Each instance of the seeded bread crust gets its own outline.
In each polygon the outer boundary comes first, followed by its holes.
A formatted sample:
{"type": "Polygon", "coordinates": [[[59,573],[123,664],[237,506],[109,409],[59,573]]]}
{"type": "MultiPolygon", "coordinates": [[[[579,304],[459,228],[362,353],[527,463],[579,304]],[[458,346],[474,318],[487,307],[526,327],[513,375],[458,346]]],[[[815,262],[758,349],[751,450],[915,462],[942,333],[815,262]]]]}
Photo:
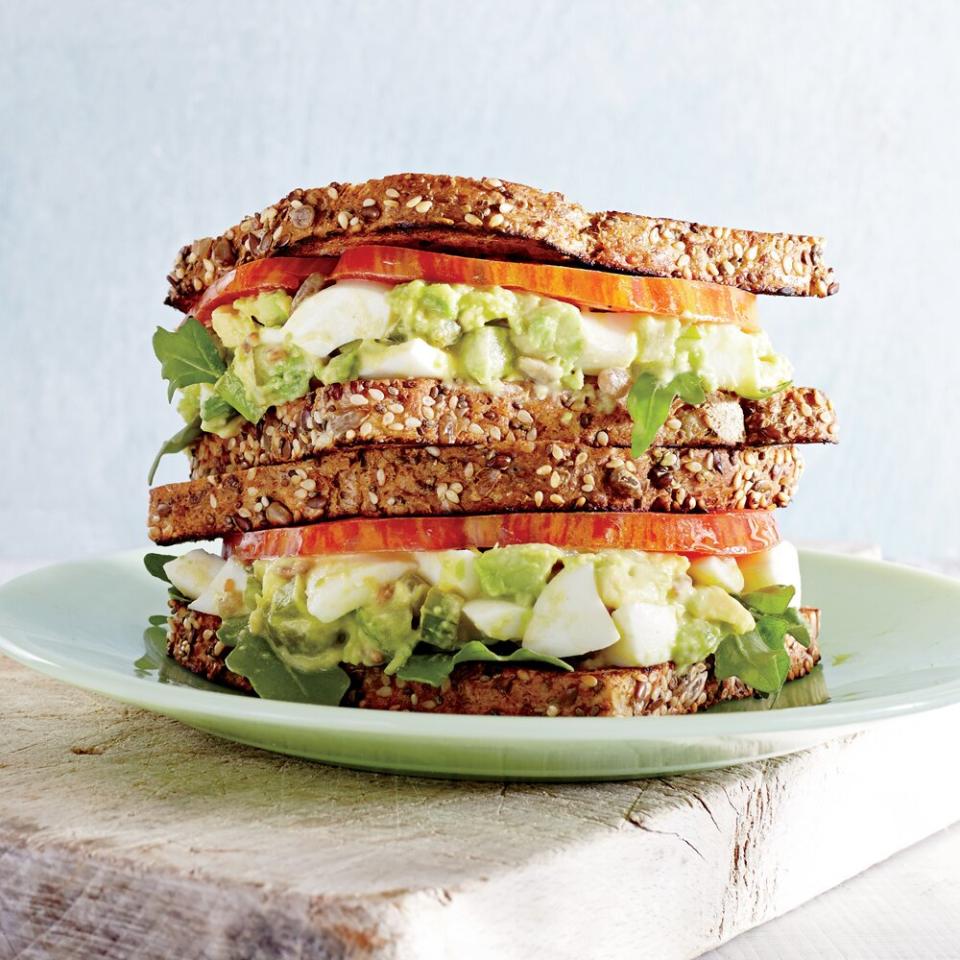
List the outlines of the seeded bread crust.
{"type": "MultiPolygon", "coordinates": [[[[509,383],[496,395],[431,379],[360,381],[322,388],[299,400],[270,410],[258,425],[245,425],[235,437],[224,439],[207,433],[196,443],[191,454],[191,477],[199,478],[262,465],[286,463],[321,454],[333,448],[394,445],[452,446],[528,442],[575,442],[590,446],[629,446],[632,422],[623,397],[615,399],[599,390],[596,378],[588,378],[584,390],[538,397],[532,384],[509,383]]],[[[830,400],[814,388],[792,387],[773,397],[749,401],[728,393],[711,393],[703,405],[691,406],[677,399],[666,422],[653,442],[657,446],[727,446],[837,442],[837,422],[830,400]]]]}
{"type": "MultiPolygon", "coordinates": [[[[615,717],[691,714],[721,702],[752,697],[753,690],[734,677],[719,682],[712,672],[712,657],[679,675],[672,662],[644,668],[577,669],[572,674],[528,666],[460,665],[440,688],[386,676],[381,668],[346,667],[352,682],[342,704],[365,709],[491,715],[600,716],[615,717]]],[[[224,662],[229,650],[216,640],[219,618],[192,612],[180,601],[171,601],[172,614],[167,652],[181,666],[210,680],[255,696],[248,680],[228,670],[224,662]]],[[[807,649],[788,637],[785,645],[792,661],[788,681],[807,675],[820,659],[818,640],[821,612],[814,607],[800,610],[810,629],[811,643],[807,649]]]]}
{"type": "Polygon", "coordinates": [[[257,467],[151,489],[148,534],[158,544],[217,537],[236,532],[358,516],[376,517],[572,510],[695,512],[783,507],[791,500],[803,468],[795,445],[734,448],[652,448],[635,461],[624,448],[524,442],[515,445],[442,447],[388,447],[335,450],[316,458],[289,464],[257,467]]]}
{"type": "Polygon", "coordinates": [[[215,237],[202,238],[180,250],[169,278],[171,286],[165,302],[188,313],[208,286],[238,264],[274,256],[338,255],[348,248],[363,244],[391,244],[497,258],[567,263],[627,273],[722,283],[756,293],[823,297],[838,291],[832,268],[823,261],[823,240],[816,236],[755,232],[610,211],[593,213],[557,194],[489,177],[482,180],[449,176],[405,173],[356,184],[335,182],[326,187],[294,190],[283,199],[215,237]]]}

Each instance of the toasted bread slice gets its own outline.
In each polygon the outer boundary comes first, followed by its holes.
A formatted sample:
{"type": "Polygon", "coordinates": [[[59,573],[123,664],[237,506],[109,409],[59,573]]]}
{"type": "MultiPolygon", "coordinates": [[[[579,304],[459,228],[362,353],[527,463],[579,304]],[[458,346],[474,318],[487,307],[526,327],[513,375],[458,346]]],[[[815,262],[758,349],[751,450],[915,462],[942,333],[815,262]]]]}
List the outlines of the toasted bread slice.
{"type": "Polygon", "coordinates": [[[222,536],[229,533],[356,516],[382,517],[531,511],[592,510],[692,512],[785,507],[795,490],[803,467],[795,445],[731,448],[652,448],[634,461],[626,448],[586,447],[576,443],[523,443],[491,446],[354,448],[330,451],[317,458],[285,464],[254,467],[151,489],[147,534],[161,544],[222,536]]]}
{"type": "Polygon", "coordinates": [[[617,212],[592,213],[559,194],[493,178],[479,179],[407,173],[357,184],[333,183],[326,187],[295,190],[283,199],[215,237],[204,238],[182,248],[168,278],[171,284],[166,302],[188,313],[208,286],[238,264],[274,256],[338,255],[348,248],[363,244],[394,244],[493,258],[565,263],[635,274],[689,279],[733,285],[753,293],[827,297],[838,289],[832,270],[823,260],[821,237],[755,232],[617,212]]]}
{"type": "MultiPolygon", "coordinates": [[[[459,665],[441,687],[389,677],[379,668],[347,667],[352,683],[343,705],[369,709],[490,715],[607,716],[677,715],[694,713],[723,701],[748,698],[755,692],[735,677],[720,681],[713,675],[712,657],[680,673],[671,663],[639,668],[578,669],[570,673],[529,666],[501,666],[475,663],[459,665]]],[[[167,653],[180,665],[212,681],[252,694],[248,680],[228,670],[224,662],[229,650],[216,640],[219,618],[190,611],[183,603],[171,600],[172,614],[167,653]]],[[[800,610],[810,630],[811,642],[807,649],[788,636],[785,644],[791,660],[789,681],[808,674],[820,659],[818,643],[820,612],[815,607],[800,610]]]]}
{"type": "MultiPolygon", "coordinates": [[[[629,446],[633,423],[622,398],[615,400],[598,389],[596,378],[589,378],[584,391],[539,396],[531,383],[507,383],[496,395],[432,379],[360,381],[322,388],[302,399],[271,409],[260,424],[244,426],[236,436],[226,439],[207,434],[200,439],[192,450],[192,477],[197,478],[243,468],[294,461],[340,447],[396,445],[466,445],[529,442],[577,442],[590,446],[629,446]]],[[[792,387],[764,400],[746,400],[729,393],[713,393],[699,406],[691,406],[678,399],[653,443],[658,446],[730,446],[836,442],[837,421],[829,398],[813,388],[792,387]]]]}

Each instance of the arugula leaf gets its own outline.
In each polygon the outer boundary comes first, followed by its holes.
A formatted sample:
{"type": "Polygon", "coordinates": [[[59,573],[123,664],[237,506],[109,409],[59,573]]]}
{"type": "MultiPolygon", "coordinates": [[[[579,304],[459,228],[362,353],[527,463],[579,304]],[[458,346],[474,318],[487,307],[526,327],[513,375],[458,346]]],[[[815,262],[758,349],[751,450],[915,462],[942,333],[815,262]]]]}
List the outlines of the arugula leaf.
{"type": "Polygon", "coordinates": [[[165,614],[148,616],[148,623],[153,627],[166,627],[169,617],[165,614]]]}
{"type": "Polygon", "coordinates": [[[257,423],[263,417],[270,404],[257,401],[231,366],[217,381],[215,387],[215,394],[225,405],[230,407],[251,423],[257,423]]]}
{"type": "Polygon", "coordinates": [[[202,434],[200,417],[197,417],[165,442],[161,447],[154,459],[148,473],[148,484],[152,483],[160,461],[164,455],[183,451],[196,441],[202,434]]]}
{"type": "Polygon", "coordinates": [[[224,619],[217,631],[217,637],[225,646],[232,647],[236,646],[243,631],[248,627],[249,621],[249,617],[247,615],[224,619]]]}
{"type": "Polygon", "coordinates": [[[340,667],[314,672],[303,672],[292,669],[279,658],[267,639],[253,634],[246,629],[239,631],[236,645],[225,660],[228,669],[247,678],[258,695],[263,698],[334,706],[339,704],[350,683],[347,673],[340,667]]]}
{"type": "Polygon", "coordinates": [[[171,583],[163,568],[165,564],[175,559],[174,555],[154,553],[146,553],[143,558],[144,567],[150,575],[169,584],[171,583]]]}
{"type": "Polygon", "coordinates": [[[804,646],[809,646],[810,640],[809,631],[798,611],[789,606],[796,589],[788,584],[768,587],[741,595],[737,598],[754,616],[756,628],[743,635],[730,635],[722,641],[715,654],[715,674],[720,679],[735,676],[758,691],[767,694],[778,694],[785,681],[790,668],[790,658],[785,647],[785,639],[788,634],[804,646]]]}
{"type": "Polygon", "coordinates": [[[767,587],[742,595],[737,599],[754,615],[758,628],[765,637],[778,638],[780,643],[787,633],[804,646],[809,646],[810,640],[808,627],[797,610],[789,605],[795,593],[795,587],[787,585],[780,585],[767,587]]]}
{"type": "Polygon", "coordinates": [[[153,337],[153,349],[161,365],[162,377],[168,381],[168,401],[177,389],[196,383],[214,383],[225,370],[226,366],[211,335],[205,327],[190,315],[178,329],[171,331],[158,327],[153,337]]]}
{"type": "Polygon", "coordinates": [[[506,655],[497,654],[480,641],[476,640],[466,643],[456,654],[423,654],[411,656],[397,672],[397,677],[403,680],[421,682],[438,687],[451,673],[458,664],[466,662],[489,662],[508,663],[525,662],[540,663],[559,668],[565,671],[572,671],[572,667],[561,659],[519,648],[506,655]]]}
{"type": "Polygon", "coordinates": [[[649,447],[668,417],[673,400],[679,395],[686,403],[696,405],[704,402],[706,395],[699,377],[691,371],[676,374],[672,380],[665,384],[649,373],[640,374],[635,380],[626,399],[626,405],[633,421],[631,444],[631,456],[640,457],[649,447]]]}
{"type": "Polygon", "coordinates": [[[736,677],[755,690],[766,694],[777,693],[785,682],[790,666],[790,659],[781,641],[779,645],[769,646],[759,630],[753,630],[741,635],[729,635],[715,651],[714,670],[717,679],[736,677]]]}

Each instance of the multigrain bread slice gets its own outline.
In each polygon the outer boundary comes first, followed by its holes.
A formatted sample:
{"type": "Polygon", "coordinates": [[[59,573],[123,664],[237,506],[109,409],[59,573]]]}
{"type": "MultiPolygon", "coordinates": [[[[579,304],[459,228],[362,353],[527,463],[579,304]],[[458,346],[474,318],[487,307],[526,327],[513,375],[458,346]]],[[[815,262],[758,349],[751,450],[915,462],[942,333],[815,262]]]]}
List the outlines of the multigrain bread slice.
{"type": "Polygon", "coordinates": [[[288,196],[215,237],[203,238],[181,249],[168,279],[171,285],[166,302],[187,313],[208,286],[238,264],[274,256],[338,255],[348,248],[363,244],[392,244],[497,258],[573,264],[633,274],[673,277],[726,284],[756,293],[823,297],[837,292],[833,269],[823,261],[821,237],[757,232],[610,211],[593,213],[557,194],[493,178],[475,179],[441,175],[405,173],[356,184],[334,182],[326,187],[294,190],[288,196]]]}
{"type": "Polygon", "coordinates": [[[254,467],[151,489],[147,535],[160,544],[222,536],[229,533],[356,516],[378,517],[535,511],[588,510],[694,512],[785,507],[795,490],[803,467],[795,445],[731,448],[652,448],[635,460],[625,448],[583,446],[577,443],[523,443],[493,446],[348,448],[289,464],[254,467]]]}
{"type": "MultiPolygon", "coordinates": [[[[389,677],[380,668],[346,667],[352,680],[343,705],[367,709],[491,715],[604,716],[678,715],[694,713],[723,701],[750,698],[754,691],[735,677],[719,681],[713,674],[712,657],[680,673],[671,662],[644,668],[578,669],[571,673],[525,666],[494,666],[476,663],[459,665],[441,687],[389,677]]],[[[230,650],[216,639],[220,618],[191,611],[182,602],[173,600],[167,653],[181,666],[212,681],[253,695],[249,681],[227,669],[224,661],[230,650]]],[[[804,608],[800,611],[810,630],[811,642],[807,649],[788,636],[785,644],[791,660],[789,681],[808,674],[820,659],[818,640],[821,613],[815,608],[804,608]]]]}
{"type": "MultiPolygon", "coordinates": [[[[260,423],[245,425],[236,436],[226,439],[208,433],[199,440],[191,452],[191,477],[198,478],[253,466],[291,462],[340,447],[394,445],[449,446],[528,442],[575,442],[590,446],[630,446],[632,421],[622,396],[617,399],[599,389],[596,378],[588,378],[583,390],[539,396],[533,384],[507,382],[497,394],[431,379],[357,381],[324,387],[295,402],[272,408],[260,423]]],[[[653,444],[657,446],[728,446],[837,442],[837,423],[831,402],[821,391],[812,388],[792,387],[762,400],[747,400],[730,393],[713,393],[699,406],[688,405],[678,398],[653,444]]]]}

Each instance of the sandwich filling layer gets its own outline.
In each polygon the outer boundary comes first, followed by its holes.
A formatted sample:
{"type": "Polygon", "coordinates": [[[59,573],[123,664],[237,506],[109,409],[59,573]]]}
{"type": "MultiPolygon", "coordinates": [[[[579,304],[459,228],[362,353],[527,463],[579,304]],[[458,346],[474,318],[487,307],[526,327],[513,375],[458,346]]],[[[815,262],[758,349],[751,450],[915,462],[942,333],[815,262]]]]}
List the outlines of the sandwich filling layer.
{"type": "Polygon", "coordinates": [[[196,430],[229,438],[246,422],[257,424],[271,407],[297,400],[317,387],[359,379],[424,378],[462,384],[496,395],[508,383],[529,383],[542,395],[584,389],[584,377],[597,377],[611,404],[629,393],[636,410],[661,396],[697,396],[719,390],[754,399],[771,395],[788,385],[793,375],[788,360],[775,352],[765,332],[745,330],[734,323],[694,322],[639,313],[595,312],[545,296],[502,288],[416,281],[393,285],[350,279],[321,287],[310,278],[293,298],[283,290],[267,291],[213,309],[210,330],[191,318],[176,332],[159,331],[154,344],[172,389],[180,389],[179,410],[196,430]]]}
{"type": "Polygon", "coordinates": [[[620,549],[565,550],[541,542],[480,550],[412,551],[308,557],[268,557],[248,562],[222,559],[198,549],[165,563],[162,570],[173,591],[193,612],[219,617],[218,641],[230,650],[226,664],[263,695],[279,673],[295,675],[315,684],[347,665],[382,668],[386,675],[438,684],[460,663],[474,661],[521,662],[560,670],[648,666],[671,662],[681,671],[714,655],[717,677],[738,676],[757,691],[779,690],[789,665],[783,646],[787,635],[802,643],[807,635],[799,614],[800,580],[796,550],[788,543],[745,556],[699,556],[620,549]]]}

